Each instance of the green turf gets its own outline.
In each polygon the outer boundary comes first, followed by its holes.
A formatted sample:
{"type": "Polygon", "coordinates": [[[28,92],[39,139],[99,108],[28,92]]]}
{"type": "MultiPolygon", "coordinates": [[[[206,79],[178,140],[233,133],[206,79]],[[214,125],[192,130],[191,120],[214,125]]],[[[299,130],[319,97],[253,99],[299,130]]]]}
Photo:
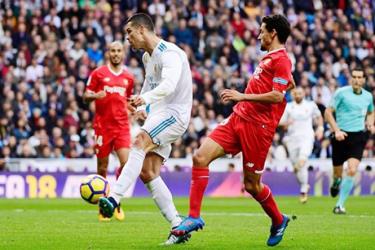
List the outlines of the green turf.
{"type": "MultiPolygon", "coordinates": [[[[227,198],[205,199],[203,216],[206,222],[206,226],[203,231],[193,233],[192,239],[186,244],[168,247],[157,245],[166,239],[169,229],[168,225],[160,214],[150,198],[133,198],[124,201],[126,213],[126,222],[112,221],[108,223],[98,223],[96,207],[85,203],[81,199],[25,200],[12,200],[0,199],[0,249],[167,249],[269,249],[265,244],[268,235],[270,221],[263,213],[258,204],[249,198],[239,198],[233,199],[227,198]]],[[[335,201],[329,197],[311,198],[306,205],[299,204],[296,197],[277,197],[278,205],[285,213],[297,215],[297,219],[290,223],[283,240],[275,249],[375,249],[375,197],[350,197],[347,206],[348,215],[332,215],[332,208],[335,201]]],[[[188,198],[176,198],[176,205],[183,214],[187,213],[188,198]]]]}

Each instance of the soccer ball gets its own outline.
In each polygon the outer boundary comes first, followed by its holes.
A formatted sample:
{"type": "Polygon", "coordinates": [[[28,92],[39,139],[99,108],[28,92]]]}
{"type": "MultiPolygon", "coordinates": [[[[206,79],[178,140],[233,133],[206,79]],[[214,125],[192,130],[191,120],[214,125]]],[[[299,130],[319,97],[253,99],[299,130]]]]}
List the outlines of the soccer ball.
{"type": "Polygon", "coordinates": [[[93,204],[97,204],[100,198],[109,194],[109,184],[107,180],[101,176],[96,174],[92,174],[84,178],[81,182],[80,189],[80,193],[82,198],[89,203],[93,204]]]}

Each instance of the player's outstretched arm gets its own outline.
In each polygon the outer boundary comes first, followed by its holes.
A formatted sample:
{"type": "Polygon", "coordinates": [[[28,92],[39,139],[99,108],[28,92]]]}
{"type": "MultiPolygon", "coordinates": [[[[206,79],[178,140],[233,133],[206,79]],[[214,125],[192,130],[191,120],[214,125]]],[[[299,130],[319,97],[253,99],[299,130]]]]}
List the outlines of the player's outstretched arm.
{"type": "Polygon", "coordinates": [[[105,91],[103,91],[103,90],[96,93],[92,91],[88,90],[86,90],[83,95],[83,97],[82,97],[84,102],[87,103],[94,101],[94,100],[104,98],[106,95],[105,91]]]}
{"type": "Polygon", "coordinates": [[[175,91],[178,82],[181,76],[182,70],[182,60],[178,54],[174,51],[167,51],[163,54],[162,58],[162,68],[161,81],[159,85],[154,89],[143,94],[140,97],[144,100],[145,104],[151,104],[161,100],[175,91]]]}
{"type": "Polygon", "coordinates": [[[281,92],[276,90],[261,94],[244,94],[232,89],[226,89],[221,93],[221,97],[224,103],[228,102],[229,101],[237,101],[235,102],[244,101],[250,101],[268,103],[279,103],[283,101],[284,97],[284,93],[281,92]]]}

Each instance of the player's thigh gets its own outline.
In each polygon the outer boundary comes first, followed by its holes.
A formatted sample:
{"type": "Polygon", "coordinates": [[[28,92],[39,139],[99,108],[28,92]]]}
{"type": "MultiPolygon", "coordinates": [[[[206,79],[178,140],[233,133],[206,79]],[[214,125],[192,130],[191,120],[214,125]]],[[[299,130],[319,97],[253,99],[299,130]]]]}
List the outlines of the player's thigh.
{"type": "Polygon", "coordinates": [[[95,145],[94,147],[97,158],[104,158],[109,156],[113,149],[113,135],[109,133],[105,133],[102,131],[95,131],[94,140],[95,138],[95,145]]]}
{"type": "Polygon", "coordinates": [[[195,166],[199,166],[203,167],[207,166],[214,160],[226,154],[223,147],[217,142],[209,137],[207,137],[197,151],[194,153],[193,158],[193,165],[195,166]]]}
{"type": "Polygon", "coordinates": [[[333,166],[342,166],[344,162],[348,159],[347,154],[347,144],[346,140],[341,141],[337,141],[334,136],[335,135],[331,135],[332,156],[332,160],[333,166]]]}
{"type": "Polygon", "coordinates": [[[299,154],[299,143],[297,142],[287,142],[286,144],[289,157],[289,158],[293,165],[297,163],[299,154]]]}
{"type": "Polygon", "coordinates": [[[181,124],[177,117],[167,112],[160,112],[156,114],[150,114],[142,128],[149,136],[154,144],[159,145],[164,145],[172,143],[182,136],[186,129],[187,125],[181,124]]]}
{"type": "Polygon", "coordinates": [[[298,160],[307,160],[311,154],[313,150],[314,142],[314,138],[305,138],[307,139],[301,140],[300,145],[300,149],[299,153],[298,160]]]}
{"type": "Polygon", "coordinates": [[[129,129],[125,129],[123,130],[118,132],[115,137],[113,141],[113,147],[119,159],[121,166],[123,166],[126,162],[128,159],[129,151],[131,144],[131,138],[129,129]]]}
{"type": "Polygon", "coordinates": [[[215,159],[225,154],[230,154],[234,155],[241,151],[240,141],[238,136],[234,128],[238,119],[236,115],[233,114],[219,124],[208,136],[198,150],[197,153],[202,156],[209,156],[214,159],[215,159]]]}
{"type": "Polygon", "coordinates": [[[243,154],[243,167],[245,172],[248,171],[256,173],[254,174],[259,174],[263,173],[264,169],[264,164],[270,147],[273,139],[274,134],[274,130],[272,130],[267,127],[257,123],[253,122],[254,123],[247,122],[243,122],[235,129],[239,135],[243,154]]]}

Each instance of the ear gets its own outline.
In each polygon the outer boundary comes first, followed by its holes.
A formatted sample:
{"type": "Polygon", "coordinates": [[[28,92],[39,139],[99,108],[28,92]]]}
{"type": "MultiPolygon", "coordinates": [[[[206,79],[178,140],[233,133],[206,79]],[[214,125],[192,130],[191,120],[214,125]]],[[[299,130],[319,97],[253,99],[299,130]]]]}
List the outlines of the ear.
{"type": "Polygon", "coordinates": [[[277,36],[277,32],[274,28],[271,33],[272,38],[275,38],[277,36]]]}

